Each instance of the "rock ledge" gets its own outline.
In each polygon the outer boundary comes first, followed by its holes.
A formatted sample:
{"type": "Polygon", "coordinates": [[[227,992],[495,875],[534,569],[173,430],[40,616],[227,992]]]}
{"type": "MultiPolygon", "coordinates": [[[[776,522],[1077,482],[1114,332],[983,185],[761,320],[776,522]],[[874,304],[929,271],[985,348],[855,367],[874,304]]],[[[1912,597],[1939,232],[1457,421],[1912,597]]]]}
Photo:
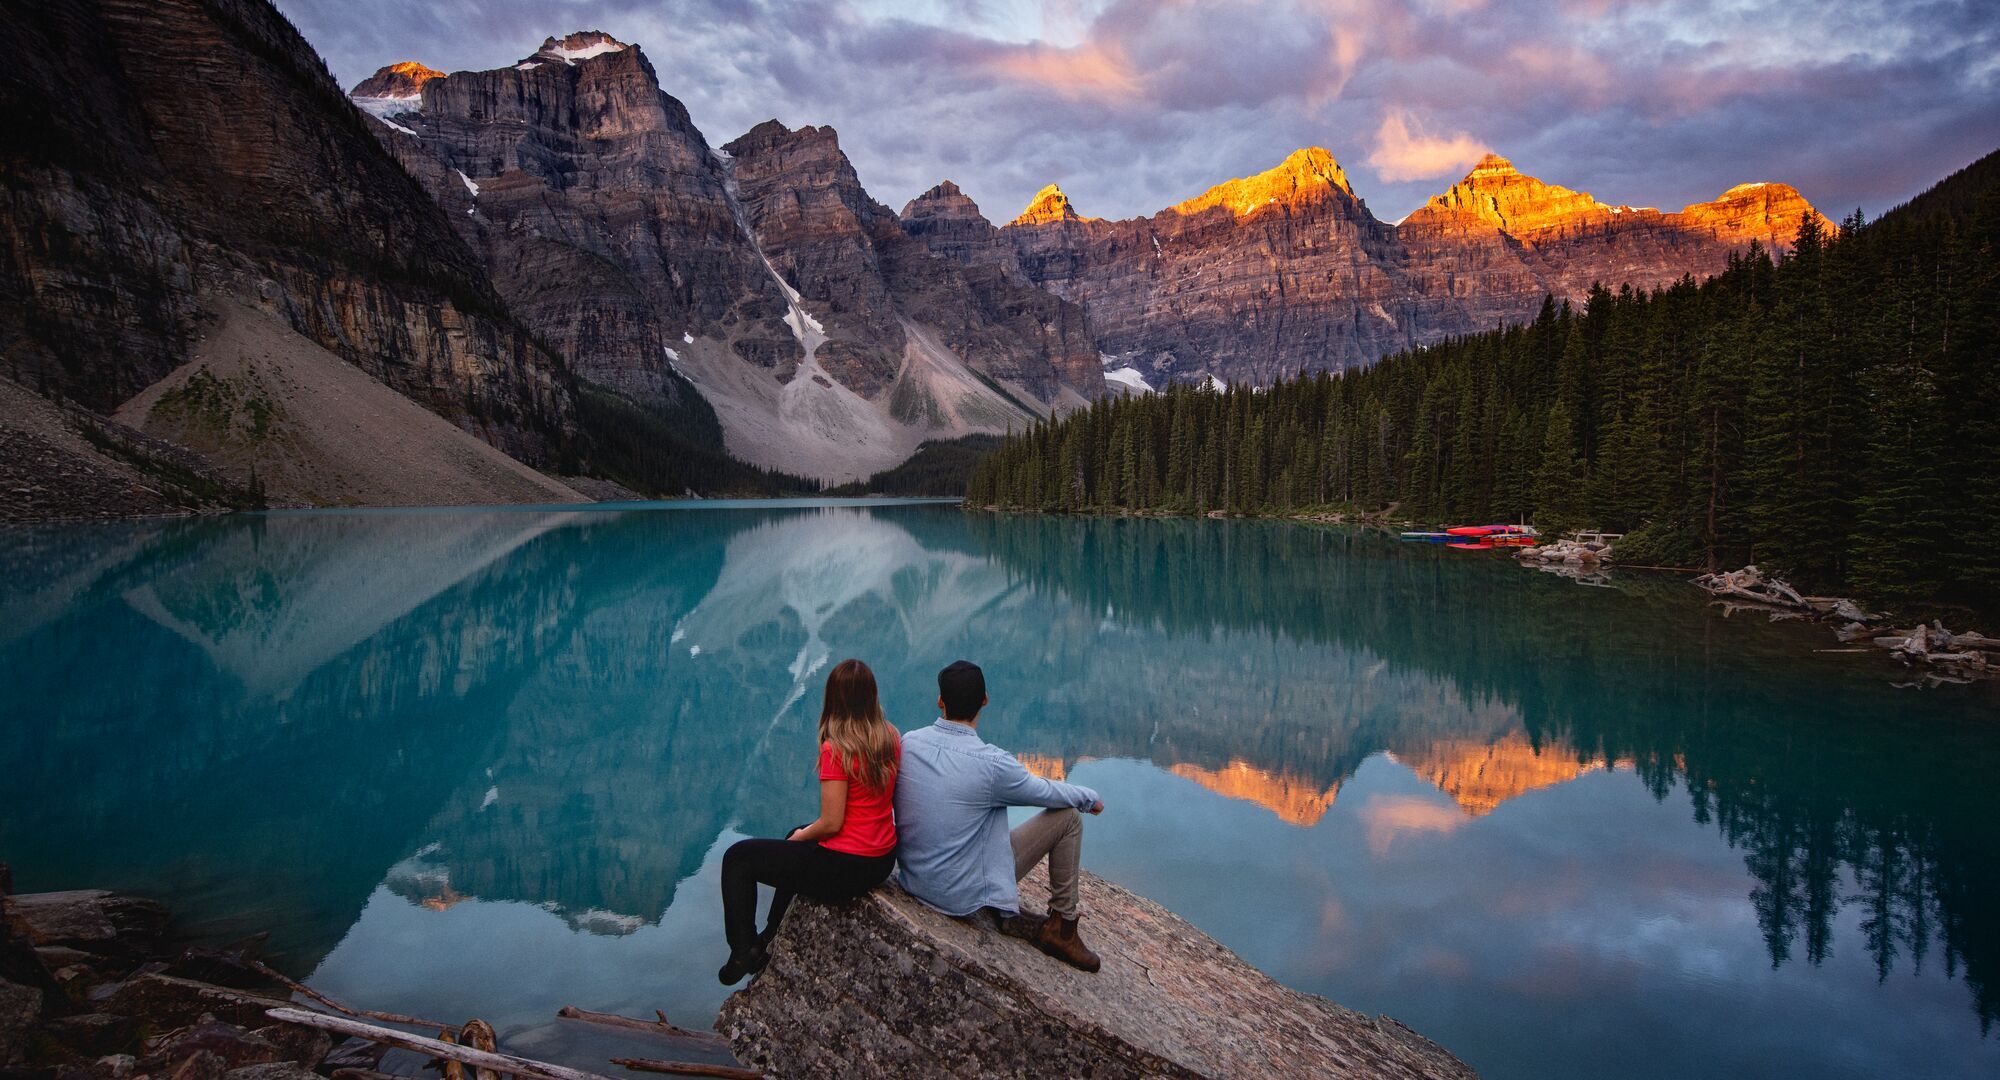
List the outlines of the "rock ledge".
{"type": "MultiPolygon", "coordinates": [[[[717,1024],[741,1060],[775,1078],[856,1075],[912,1077],[1228,1077],[1282,1075],[1326,1077],[1475,1078],[1473,1069],[1390,1017],[1370,1017],[1277,983],[1165,908],[1086,873],[1082,882],[1085,938],[1105,959],[1097,975],[1073,971],[1020,942],[935,913],[890,883],[848,906],[826,906],[801,899],[792,909],[765,973],[724,1004],[717,1024]]],[[[1040,869],[1023,884],[1023,898],[1047,895],[1040,869]]]]}

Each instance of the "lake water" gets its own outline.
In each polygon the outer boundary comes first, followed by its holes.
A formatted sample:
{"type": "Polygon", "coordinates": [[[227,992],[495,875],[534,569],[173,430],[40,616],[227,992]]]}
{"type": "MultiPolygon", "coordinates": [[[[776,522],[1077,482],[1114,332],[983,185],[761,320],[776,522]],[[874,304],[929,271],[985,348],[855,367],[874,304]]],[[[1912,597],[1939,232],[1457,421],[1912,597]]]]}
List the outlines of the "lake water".
{"type": "Polygon", "coordinates": [[[277,963],[339,998],[377,1009],[493,1021],[508,1048],[606,1067],[551,1016],[563,1003],[708,1026],[720,1001],[719,854],[739,836],[777,834],[814,813],[813,732],[825,670],[850,655],[875,667],[891,719],[904,730],[932,721],[936,669],[963,655],[986,667],[992,700],[981,734],[1042,769],[1100,789],[1109,809],[1087,824],[1085,865],[1172,908],[1283,982],[1410,1023],[1494,1078],[2000,1076],[1999,700],[1992,687],[1893,688],[1899,670],[1875,656],[1825,655],[1825,630],[1722,616],[1678,579],[1630,574],[1591,588],[1487,554],[1404,544],[1375,533],[1281,523],[993,517],[940,505],[824,503],[525,510],[292,513],[0,532],[0,851],[24,891],[101,885],[167,900],[190,932],[218,942],[268,928],[277,963]]]}

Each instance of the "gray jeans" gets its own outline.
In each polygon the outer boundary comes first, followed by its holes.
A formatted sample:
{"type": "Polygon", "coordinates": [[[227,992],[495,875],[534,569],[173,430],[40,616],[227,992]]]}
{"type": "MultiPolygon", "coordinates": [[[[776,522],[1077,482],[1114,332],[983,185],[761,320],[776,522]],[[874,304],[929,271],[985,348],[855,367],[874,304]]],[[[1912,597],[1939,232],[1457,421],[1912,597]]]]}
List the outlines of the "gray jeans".
{"type": "Polygon", "coordinates": [[[1049,860],[1050,910],[1066,918],[1074,918],[1078,915],[1080,861],[1083,824],[1080,812],[1074,808],[1046,809],[1010,831],[1010,840],[1014,858],[1016,881],[1024,878],[1045,855],[1049,860]]]}

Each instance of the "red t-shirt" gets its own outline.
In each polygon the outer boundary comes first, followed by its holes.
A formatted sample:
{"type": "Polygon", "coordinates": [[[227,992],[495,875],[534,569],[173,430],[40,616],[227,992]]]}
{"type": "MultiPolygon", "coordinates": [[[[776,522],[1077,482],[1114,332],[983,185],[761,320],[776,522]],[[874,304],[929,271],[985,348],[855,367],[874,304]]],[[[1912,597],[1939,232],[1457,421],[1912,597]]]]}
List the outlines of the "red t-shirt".
{"type": "MultiPolygon", "coordinates": [[[[830,850],[862,856],[879,856],[892,851],[896,845],[896,833],[893,818],[893,780],[887,788],[872,788],[850,777],[831,743],[823,743],[819,754],[818,775],[821,780],[844,780],[849,782],[846,812],[840,832],[819,842],[830,850]]],[[[900,741],[895,754],[900,765],[900,741]]]]}

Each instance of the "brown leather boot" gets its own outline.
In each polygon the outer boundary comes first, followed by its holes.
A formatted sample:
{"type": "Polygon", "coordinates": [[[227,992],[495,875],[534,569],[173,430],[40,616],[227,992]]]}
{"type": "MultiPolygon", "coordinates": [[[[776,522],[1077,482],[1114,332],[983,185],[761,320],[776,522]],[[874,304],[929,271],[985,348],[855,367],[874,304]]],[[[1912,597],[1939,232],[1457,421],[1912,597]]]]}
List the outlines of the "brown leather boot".
{"type": "Polygon", "coordinates": [[[1100,958],[1081,941],[1077,919],[1063,917],[1051,911],[1035,937],[1034,944],[1044,953],[1086,972],[1097,972],[1101,965],[1100,958]]]}

